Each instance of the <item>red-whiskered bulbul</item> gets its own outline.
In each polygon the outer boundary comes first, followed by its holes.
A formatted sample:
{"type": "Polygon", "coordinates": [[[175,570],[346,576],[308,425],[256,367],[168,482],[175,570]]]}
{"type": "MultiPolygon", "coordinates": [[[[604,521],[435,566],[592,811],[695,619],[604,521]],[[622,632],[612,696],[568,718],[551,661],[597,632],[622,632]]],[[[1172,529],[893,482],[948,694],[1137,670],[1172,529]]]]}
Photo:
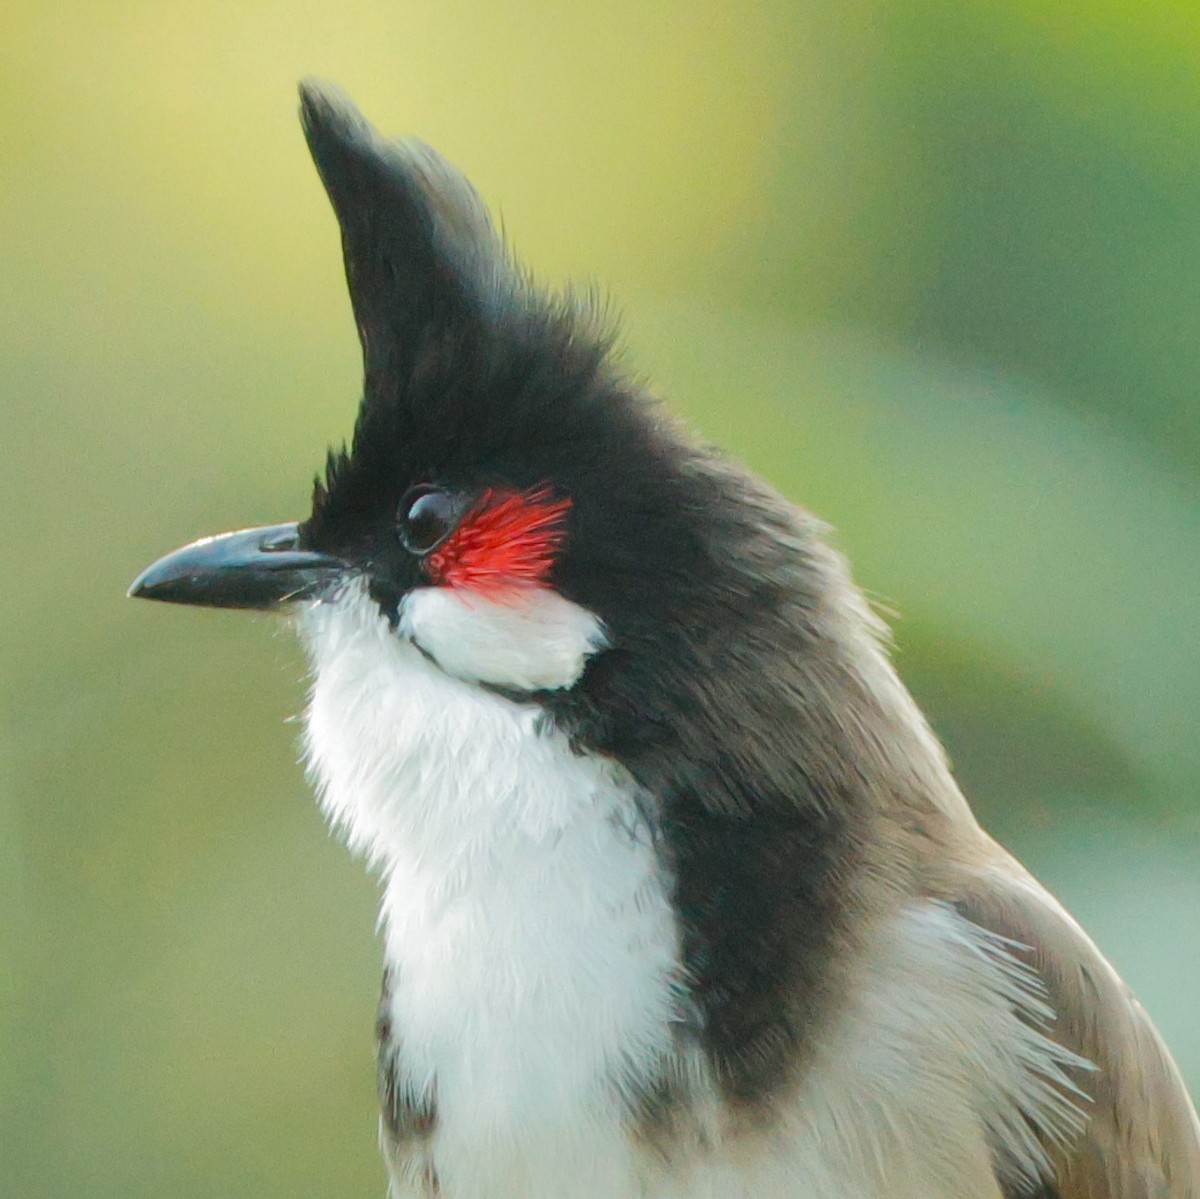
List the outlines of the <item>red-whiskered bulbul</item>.
{"type": "Polygon", "coordinates": [[[310,653],[314,678],[305,720],[307,765],[329,818],[380,873],[386,970],[378,1024],[383,1142],[395,1199],[1180,1199],[1200,1196],[1200,1128],[1178,1073],[1149,1020],[1108,963],[1056,901],[977,825],[926,722],[887,661],[883,630],[815,518],[683,431],[615,362],[604,326],[585,302],[540,292],[510,259],[476,193],[454,168],[421,143],[384,141],[337,92],[312,84],[302,88],[303,129],[341,228],[347,278],[365,364],[365,388],[350,450],[331,453],[307,520],[208,538],[162,558],[134,582],[132,594],[170,602],[291,612],[310,653]]]}

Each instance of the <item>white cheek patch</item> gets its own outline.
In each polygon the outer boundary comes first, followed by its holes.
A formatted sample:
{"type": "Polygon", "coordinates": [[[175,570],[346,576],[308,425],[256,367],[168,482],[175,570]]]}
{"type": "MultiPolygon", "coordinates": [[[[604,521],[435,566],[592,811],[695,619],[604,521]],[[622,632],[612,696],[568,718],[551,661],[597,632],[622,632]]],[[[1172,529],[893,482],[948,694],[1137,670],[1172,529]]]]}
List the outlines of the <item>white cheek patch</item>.
{"type": "Polygon", "coordinates": [[[526,691],[562,689],[576,683],[588,658],[609,643],[603,624],[596,615],[545,587],[522,584],[489,595],[465,588],[427,587],[407,594],[399,607],[399,629],[447,673],[463,680],[526,691]]]}

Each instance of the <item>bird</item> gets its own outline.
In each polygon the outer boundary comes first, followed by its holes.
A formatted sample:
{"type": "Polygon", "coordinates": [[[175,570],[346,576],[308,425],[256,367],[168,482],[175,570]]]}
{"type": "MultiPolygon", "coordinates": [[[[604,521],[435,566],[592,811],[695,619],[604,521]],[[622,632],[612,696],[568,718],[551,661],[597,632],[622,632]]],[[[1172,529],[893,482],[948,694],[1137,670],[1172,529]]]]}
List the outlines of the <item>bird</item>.
{"type": "Polygon", "coordinates": [[[363,362],[362,395],[350,444],[329,451],[303,520],[208,537],[162,557],[136,579],[130,594],[171,603],[280,612],[296,626],[312,666],[303,737],[306,767],[329,823],[380,877],[383,988],[377,1017],[380,1135],[392,1199],[1189,1199],[1200,1195],[1200,1126],[1182,1079],[1154,1025],[1110,964],[1058,901],[979,826],[929,725],[890,663],[887,632],[819,519],[690,431],[626,365],[605,307],[589,293],[544,289],[517,263],[476,191],[457,169],[421,141],[385,139],[338,88],[310,80],[301,85],[301,126],[337,221],[363,362]]]}

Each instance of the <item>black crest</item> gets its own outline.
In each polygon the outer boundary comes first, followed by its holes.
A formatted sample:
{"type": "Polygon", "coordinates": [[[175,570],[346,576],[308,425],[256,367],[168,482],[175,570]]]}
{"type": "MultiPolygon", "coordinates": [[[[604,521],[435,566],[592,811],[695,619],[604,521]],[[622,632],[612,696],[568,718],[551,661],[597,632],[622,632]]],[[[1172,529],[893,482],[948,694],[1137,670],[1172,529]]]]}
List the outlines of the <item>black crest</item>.
{"type": "Polygon", "coordinates": [[[387,366],[391,356],[412,348],[429,329],[475,322],[490,307],[508,301],[519,287],[482,203],[469,182],[433,149],[414,139],[387,141],[365,120],[349,99],[333,88],[310,81],[301,85],[301,118],[308,144],[340,225],[347,278],[368,375],[387,366]]]}
{"type": "MultiPolygon", "coordinates": [[[[606,419],[593,402],[611,343],[592,305],[537,291],[510,258],[475,190],[457,169],[422,142],[384,139],[339,91],[310,82],[301,87],[301,114],[307,140],[340,225],[348,285],[364,357],[364,393],[351,451],[331,454],[325,482],[319,482],[308,532],[313,542],[352,544],[365,536],[364,522],[393,502],[411,479],[434,473],[445,479],[477,474],[480,462],[510,466],[544,443],[587,440],[606,419]]],[[[610,395],[608,411],[627,406],[610,395]]]]}

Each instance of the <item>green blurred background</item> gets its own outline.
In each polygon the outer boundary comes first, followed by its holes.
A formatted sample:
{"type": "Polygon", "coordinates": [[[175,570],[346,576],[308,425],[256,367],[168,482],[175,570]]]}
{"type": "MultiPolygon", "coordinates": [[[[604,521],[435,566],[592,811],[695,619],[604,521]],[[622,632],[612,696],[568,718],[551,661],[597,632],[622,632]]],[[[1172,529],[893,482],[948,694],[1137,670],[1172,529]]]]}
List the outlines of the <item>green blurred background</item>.
{"type": "Polygon", "coordinates": [[[368,1196],[384,1192],[376,1156],[371,1021],[378,974],[373,884],[326,834],[295,763],[304,663],[272,621],[126,603],[123,588],[156,555],[204,532],[300,516],[325,444],[349,433],[359,369],[333,222],[295,122],[295,80],[310,72],[340,81],[385,130],[418,133],[464,167],[498,211],[521,254],[545,281],[600,280],[623,308],[630,357],[693,422],[834,523],[864,585],[895,618],[899,666],[938,727],[984,820],[1060,894],[1129,978],[1163,1028],[1193,1086],[1200,1085],[1199,807],[1200,607],[1200,22],[1194,0],[874,0],[476,3],[8,0],[0,49],[0,380],[5,452],[0,740],[0,1199],[368,1196]]]}

